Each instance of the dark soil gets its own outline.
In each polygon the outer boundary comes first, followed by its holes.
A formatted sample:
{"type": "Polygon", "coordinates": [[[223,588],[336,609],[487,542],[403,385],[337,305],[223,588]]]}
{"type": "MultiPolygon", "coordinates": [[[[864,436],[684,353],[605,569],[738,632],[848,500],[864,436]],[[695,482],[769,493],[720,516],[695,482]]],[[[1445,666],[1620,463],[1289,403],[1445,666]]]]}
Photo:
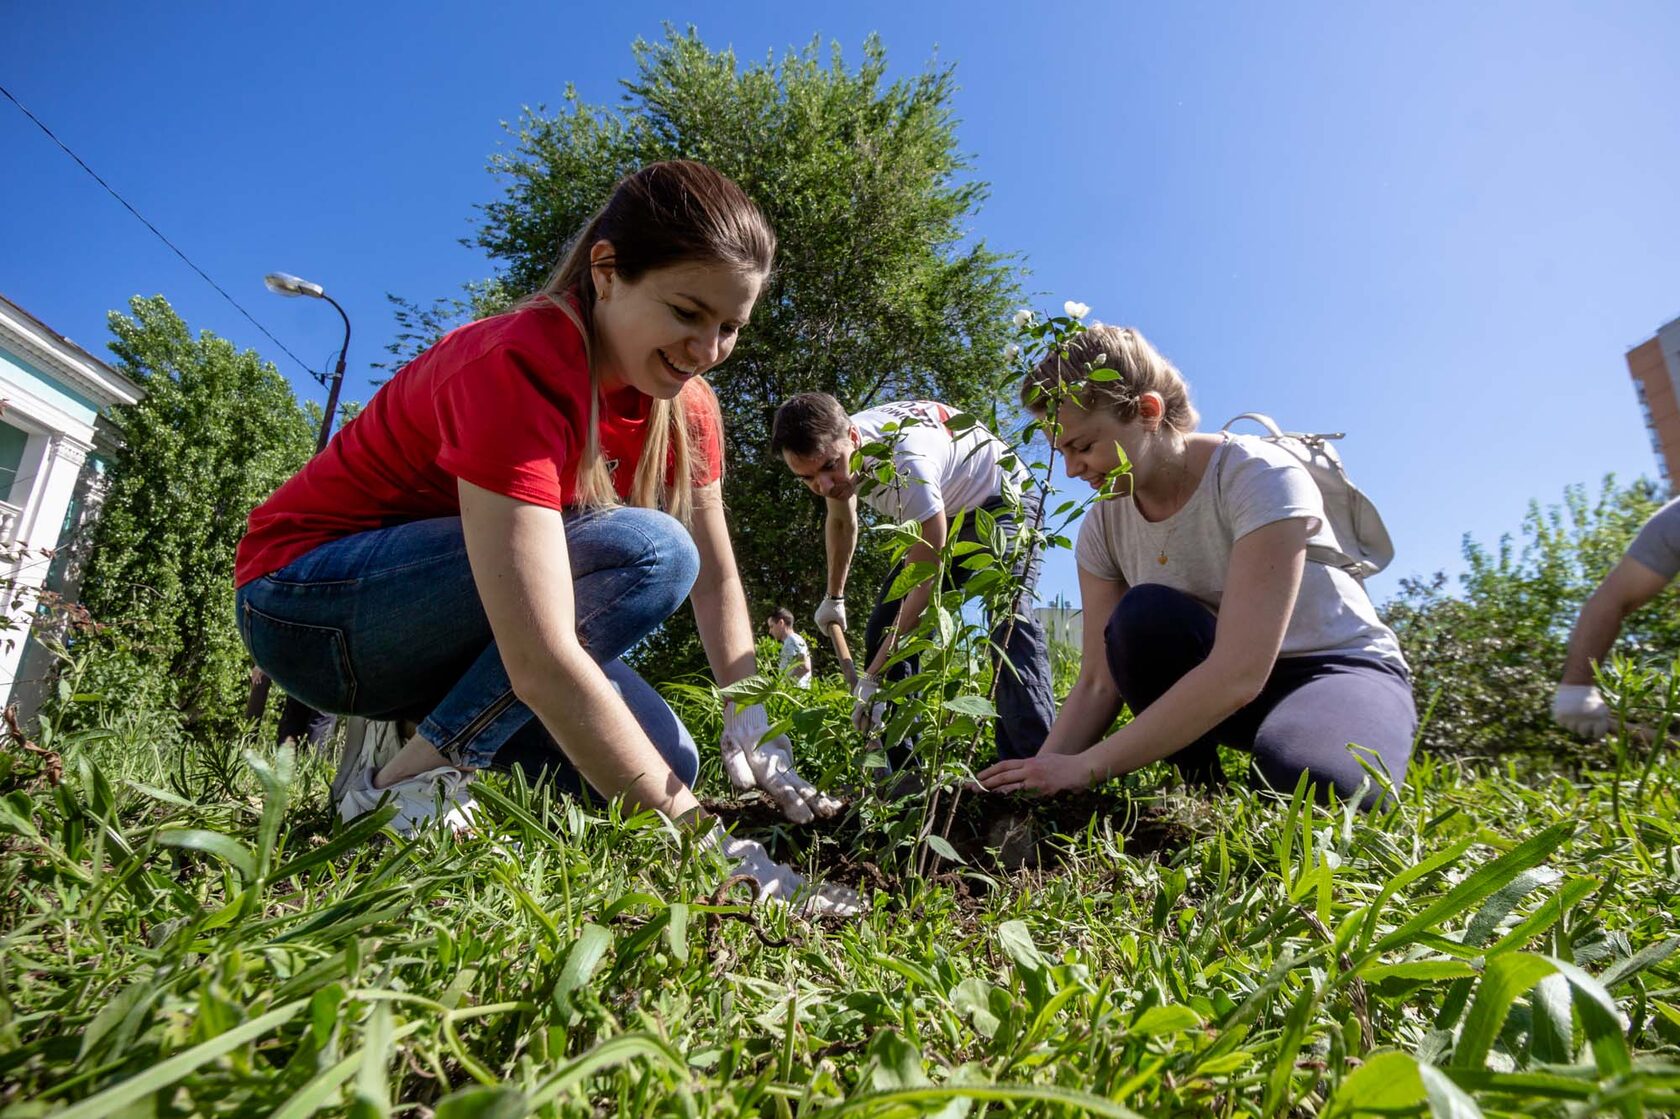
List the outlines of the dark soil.
{"type": "MultiPolygon", "coordinates": [[[[1089,791],[1052,798],[1000,797],[964,793],[945,837],[968,866],[990,876],[1007,876],[1023,870],[1060,873],[1065,839],[1109,822],[1116,835],[1124,837],[1127,854],[1150,859],[1179,849],[1191,839],[1192,830],[1160,808],[1089,791]]],[[[802,825],[789,823],[769,800],[755,796],[742,799],[706,801],[704,807],[721,818],[735,834],[760,839],[775,856],[802,866],[815,865],[826,880],[862,889],[891,886],[893,876],[883,869],[883,841],[867,833],[852,801],[839,816],[802,825]]],[[[952,873],[964,869],[949,860],[938,859],[932,876],[941,881],[948,879],[965,898],[985,891],[984,881],[952,873]]],[[[937,815],[942,824],[948,814],[943,804],[937,815]]]]}

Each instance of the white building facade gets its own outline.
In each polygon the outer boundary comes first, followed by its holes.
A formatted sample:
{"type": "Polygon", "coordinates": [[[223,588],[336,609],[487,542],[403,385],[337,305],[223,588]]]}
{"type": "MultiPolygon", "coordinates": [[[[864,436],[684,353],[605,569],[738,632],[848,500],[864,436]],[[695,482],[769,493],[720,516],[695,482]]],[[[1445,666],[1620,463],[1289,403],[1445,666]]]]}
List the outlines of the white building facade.
{"type": "Polygon", "coordinates": [[[83,561],[86,533],[81,531],[96,512],[102,489],[101,418],[113,405],[137,403],[143,389],[0,295],[0,588],[0,703],[19,702],[27,719],[39,702],[41,685],[52,666],[50,655],[27,639],[43,588],[73,599],[83,561]]]}

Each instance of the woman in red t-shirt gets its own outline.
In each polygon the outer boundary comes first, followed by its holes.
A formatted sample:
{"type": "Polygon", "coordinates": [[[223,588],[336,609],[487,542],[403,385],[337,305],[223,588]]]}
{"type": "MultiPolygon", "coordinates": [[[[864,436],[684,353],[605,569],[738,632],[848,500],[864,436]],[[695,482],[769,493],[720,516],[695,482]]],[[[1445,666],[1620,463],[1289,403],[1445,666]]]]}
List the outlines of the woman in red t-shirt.
{"type": "MultiPolygon", "coordinates": [[[[402,832],[437,819],[460,830],[471,821],[471,777],[508,745],[544,748],[563,779],[680,819],[706,820],[690,788],[699,760],[688,735],[652,689],[617,659],[689,598],[716,680],[724,687],[754,672],[753,630],[733,556],[721,497],[722,435],[717,403],[701,375],[728,357],[771,268],[776,239],[760,211],[737,185],[701,163],[655,163],[625,178],[571,247],[542,292],[511,312],[454,330],[392,378],[316,458],[253,512],[237,558],[239,629],[252,656],[288,693],[323,711],[419,721],[419,731],[383,767],[350,774],[339,807],[346,820],[394,799],[402,832]]],[[[763,708],[727,706],[722,747],[732,781],[763,786],[796,821],[839,807],[793,773],[787,739],[770,739],[763,708]]],[[[771,895],[789,899],[804,883],[749,841],[728,839],[707,822],[701,830],[771,895]]],[[[856,897],[828,888],[802,894],[817,909],[852,909],[856,897]]]]}

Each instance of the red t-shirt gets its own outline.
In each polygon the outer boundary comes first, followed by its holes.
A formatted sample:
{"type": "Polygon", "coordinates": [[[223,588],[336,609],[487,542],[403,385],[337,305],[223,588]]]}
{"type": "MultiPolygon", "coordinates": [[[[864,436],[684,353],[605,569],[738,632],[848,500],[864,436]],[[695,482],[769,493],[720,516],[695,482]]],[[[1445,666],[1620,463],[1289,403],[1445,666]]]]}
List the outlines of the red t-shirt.
{"type": "MultiPolygon", "coordinates": [[[[237,586],[279,570],[321,544],[367,530],[428,518],[459,515],[457,479],[526,502],[560,510],[575,504],[576,475],[589,414],[590,379],[582,336],[564,311],[546,302],[457,328],[397,373],[315,458],[253,511],[235,557],[237,586]]],[[[628,387],[603,396],[599,424],[600,448],[620,497],[628,496],[644,445],[651,398],[628,387]]],[[[707,485],[722,475],[721,419],[715,395],[698,377],[681,390],[690,425],[694,484],[707,485]]]]}

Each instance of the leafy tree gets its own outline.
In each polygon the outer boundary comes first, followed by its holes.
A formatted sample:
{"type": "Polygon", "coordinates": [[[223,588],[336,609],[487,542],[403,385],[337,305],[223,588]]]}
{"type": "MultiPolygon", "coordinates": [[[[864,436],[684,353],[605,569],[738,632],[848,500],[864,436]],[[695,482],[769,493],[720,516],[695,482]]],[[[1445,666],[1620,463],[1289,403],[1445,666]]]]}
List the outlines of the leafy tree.
{"type": "Polygon", "coordinates": [[[314,448],[314,427],[276,367],[206,331],[195,337],[162,296],[131,299],[130,314],[110,314],[117,368],[147,389],[139,404],[115,408],[110,418],[122,441],[111,461],[108,493],[96,524],[82,601],[98,620],[115,624],[92,662],[84,687],[174,710],[195,735],[221,735],[234,729],[243,710],[248,661],[235,627],[233,558],[250,510],[306,461],[314,448]]]}
{"type": "MultiPolygon", "coordinates": [[[[1646,478],[1622,488],[1607,476],[1594,496],[1583,485],[1567,489],[1563,503],[1543,509],[1533,502],[1523,523],[1520,548],[1507,534],[1492,551],[1467,537],[1463,546],[1468,570],[1461,578],[1461,594],[1449,595],[1444,572],[1425,580],[1403,579],[1400,594],[1384,606],[1385,620],[1395,629],[1411,666],[1420,710],[1433,702],[1433,712],[1423,732],[1424,747],[1453,755],[1538,751],[1570,753],[1583,747],[1550,721],[1550,701],[1561,671],[1569,634],[1587,596],[1620,559],[1642,525],[1664,501],[1659,489],[1646,478]]],[[[1626,621],[1618,648],[1635,658],[1670,665],[1680,652],[1680,588],[1671,587],[1626,621]]]]}
{"type": "MultiPolygon", "coordinates": [[[[456,321],[498,311],[544,282],[566,242],[602,203],[619,177],[653,160],[700,159],[737,180],[764,209],[780,237],[778,266],[733,357],[711,377],[727,419],[727,495],[742,578],[756,609],[815,602],[822,590],[821,501],[800,489],[767,450],[770,418],[779,402],[798,391],[827,390],[854,409],[894,398],[934,397],[990,415],[1005,368],[1001,352],[1018,283],[1011,262],[968,234],[968,227],[987,192],[956,148],[953,69],[937,65],[910,79],[888,81],[885,49],[877,38],[866,40],[861,66],[848,69],[837,45],[824,57],[817,40],[803,50],[744,66],[730,50],[712,51],[696,34],[668,29],[662,42],[634,44],[636,70],[618,107],[588,106],[570,89],[561,111],[527,110],[509,130],[515,143],[489,163],[504,193],[484,207],[475,240],[501,266],[499,274],[429,308],[401,303],[397,357],[411,356],[456,321]]],[[[665,669],[699,667],[690,622],[682,614],[666,632],[665,669]]],[[[861,554],[855,582],[861,592],[883,568],[861,554]]]]}

